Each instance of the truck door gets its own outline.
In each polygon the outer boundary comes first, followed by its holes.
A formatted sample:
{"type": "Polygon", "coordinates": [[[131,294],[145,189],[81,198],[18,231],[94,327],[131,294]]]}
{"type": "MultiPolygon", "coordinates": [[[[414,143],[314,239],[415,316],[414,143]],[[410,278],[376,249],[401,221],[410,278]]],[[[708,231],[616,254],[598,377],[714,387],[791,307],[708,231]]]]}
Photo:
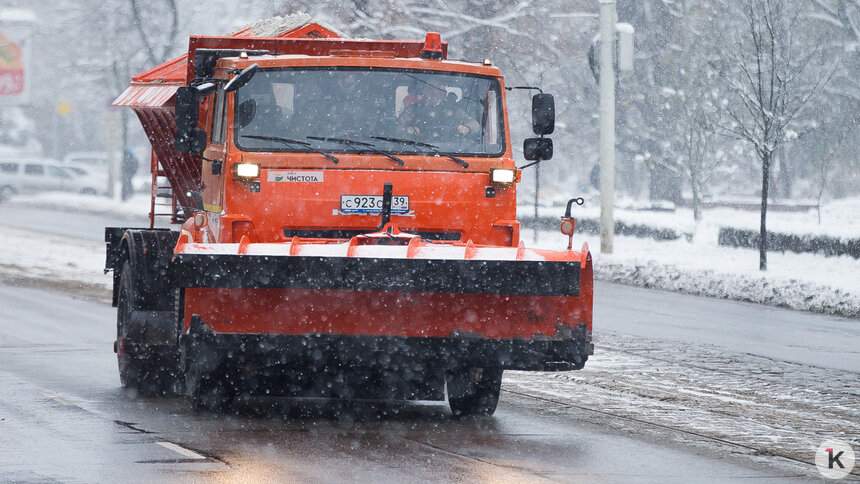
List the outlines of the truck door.
{"type": "Polygon", "coordinates": [[[202,161],[201,179],[205,188],[202,193],[205,211],[220,213],[222,208],[223,172],[228,169],[226,165],[226,127],[227,123],[226,114],[226,96],[223,90],[223,85],[219,85],[215,93],[207,99],[206,107],[208,116],[207,128],[209,141],[203,155],[207,159],[213,161],[202,161]]]}

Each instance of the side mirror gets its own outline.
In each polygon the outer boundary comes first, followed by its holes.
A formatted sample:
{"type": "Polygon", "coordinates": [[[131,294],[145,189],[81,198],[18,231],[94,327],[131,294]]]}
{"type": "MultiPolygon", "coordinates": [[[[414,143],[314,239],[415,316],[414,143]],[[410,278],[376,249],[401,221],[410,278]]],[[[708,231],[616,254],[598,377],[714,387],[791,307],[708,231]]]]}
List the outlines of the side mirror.
{"type": "Polygon", "coordinates": [[[532,99],[532,121],[534,133],[541,136],[545,135],[552,134],[554,130],[555,115],[554,100],[552,94],[535,94],[532,99]]]}
{"type": "Polygon", "coordinates": [[[258,64],[254,63],[243,70],[233,78],[225,85],[224,90],[226,92],[232,92],[239,89],[250,81],[256,73],[258,69],[258,64]]]}
{"type": "Polygon", "coordinates": [[[186,131],[178,130],[175,135],[175,148],[180,152],[201,154],[206,150],[207,138],[205,130],[196,128],[186,131]]]}
{"type": "Polygon", "coordinates": [[[248,100],[241,102],[238,107],[238,115],[237,117],[240,128],[244,128],[248,126],[255,117],[256,113],[256,101],[253,99],[248,99],[248,100]]]}
{"type": "Polygon", "coordinates": [[[184,86],[177,88],[174,115],[174,120],[177,127],[180,132],[188,132],[197,127],[199,116],[199,107],[200,93],[196,87],[184,86]]]}
{"type": "Polygon", "coordinates": [[[550,160],[553,155],[553,143],[551,138],[528,138],[524,140],[523,151],[525,160],[550,160]]]}

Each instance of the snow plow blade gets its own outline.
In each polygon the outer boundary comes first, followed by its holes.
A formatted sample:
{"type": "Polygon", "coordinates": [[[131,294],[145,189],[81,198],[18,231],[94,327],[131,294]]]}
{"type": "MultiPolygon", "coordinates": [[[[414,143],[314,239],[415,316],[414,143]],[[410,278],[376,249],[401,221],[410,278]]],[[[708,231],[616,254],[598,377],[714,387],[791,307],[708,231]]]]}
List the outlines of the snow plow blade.
{"type": "Polygon", "coordinates": [[[278,244],[190,244],[180,239],[173,261],[174,280],[184,293],[184,333],[191,332],[193,318],[227,348],[246,338],[253,348],[272,347],[258,343],[265,340],[281,350],[291,348],[313,353],[315,349],[349,360],[347,348],[365,348],[369,353],[417,355],[433,367],[469,364],[514,369],[548,370],[580,368],[592,352],[591,331],[592,271],[590,255],[585,247],[583,252],[558,252],[505,247],[482,247],[459,243],[430,243],[406,234],[381,238],[371,234],[346,241],[327,243],[296,240],[278,244]]]}
{"type": "Polygon", "coordinates": [[[273,288],[296,289],[416,292],[541,296],[579,296],[580,262],[574,261],[430,260],[371,258],[210,255],[190,255],[180,254],[173,259],[178,283],[181,287],[213,288],[273,288]]]}

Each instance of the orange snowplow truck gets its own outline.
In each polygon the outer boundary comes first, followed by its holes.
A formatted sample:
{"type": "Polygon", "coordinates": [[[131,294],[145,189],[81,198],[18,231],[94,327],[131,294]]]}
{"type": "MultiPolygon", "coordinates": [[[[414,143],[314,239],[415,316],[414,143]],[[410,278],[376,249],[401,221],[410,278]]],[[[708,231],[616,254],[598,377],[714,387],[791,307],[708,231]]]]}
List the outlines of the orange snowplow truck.
{"type": "MultiPolygon", "coordinates": [[[[194,408],[219,408],[244,395],[368,399],[447,400],[455,415],[493,414],[504,369],[547,371],[581,369],[593,349],[591,338],[593,281],[590,251],[527,249],[520,240],[516,211],[517,170],[510,141],[504,80],[489,60],[479,63],[447,60],[447,45],[433,32],[423,41],[352,40],[313,22],[261,36],[250,28],[226,37],[191,37],[187,54],[137,76],[114,104],[133,108],[152,143],[153,197],[149,228],[106,228],[107,270],[114,270],[113,301],[118,310],[116,350],[122,384],[146,393],[185,392],[194,408]],[[169,181],[173,199],[170,215],[180,230],[153,229],[161,180],[169,181]]],[[[555,105],[550,94],[533,96],[533,130],[541,137],[525,140],[526,159],[550,158],[555,105]]],[[[573,234],[570,204],[561,231],[573,234]]]]}

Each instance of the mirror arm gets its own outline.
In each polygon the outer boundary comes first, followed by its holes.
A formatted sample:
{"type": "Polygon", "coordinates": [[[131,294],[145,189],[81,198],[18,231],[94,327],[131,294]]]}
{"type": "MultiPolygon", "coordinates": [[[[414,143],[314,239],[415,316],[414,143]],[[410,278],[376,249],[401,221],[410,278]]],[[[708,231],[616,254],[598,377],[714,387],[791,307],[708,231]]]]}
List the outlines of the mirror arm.
{"type": "Polygon", "coordinates": [[[505,90],[510,91],[515,90],[513,89],[528,90],[536,90],[543,94],[543,93],[542,89],[538,87],[528,86],[515,86],[507,87],[506,85],[505,90]]]}
{"type": "Polygon", "coordinates": [[[192,152],[189,152],[190,155],[201,159],[204,161],[212,163],[211,170],[212,175],[220,175],[223,165],[223,160],[210,159],[205,157],[201,154],[192,152]]]}
{"type": "Polygon", "coordinates": [[[225,80],[216,78],[196,78],[188,85],[197,89],[200,97],[199,102],[203,104],[203,98],[215,92],[219,84],[222,84],[225,80]]]}
{"type": "Polygon", "coordinates": [[[517,168],[520,170],[522,170],[529,167],[533,166],[545,160],[538,158],[536,160],[532,162],[517,168]]]}

